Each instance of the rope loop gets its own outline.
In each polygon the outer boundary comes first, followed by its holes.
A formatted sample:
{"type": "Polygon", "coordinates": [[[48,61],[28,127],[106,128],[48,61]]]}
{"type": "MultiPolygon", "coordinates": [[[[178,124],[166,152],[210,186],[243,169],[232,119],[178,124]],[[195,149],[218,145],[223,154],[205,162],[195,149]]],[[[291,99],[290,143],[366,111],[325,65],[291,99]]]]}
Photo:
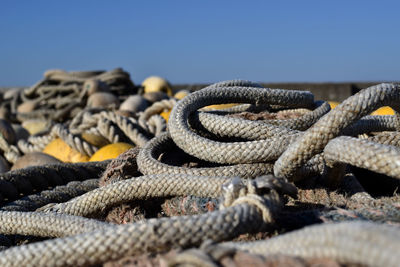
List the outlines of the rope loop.
{"type": "Polygon", "coordinates": [[[292,184],[283,178],[278,178],[271,175],[264,176],[260,176],[254,180],[241,180],[240,178],[236,177],[222,186],[223,197],[220,206],[220,210],[232,206],[246,203],[247,204],[256,206],[260,211],[265,222],[269,223],[273,222],[273,215],[277,209],[279,209],[282,204],[281,195],[286,194],[293,196],[297,195],[297,188],[292,184]]]}

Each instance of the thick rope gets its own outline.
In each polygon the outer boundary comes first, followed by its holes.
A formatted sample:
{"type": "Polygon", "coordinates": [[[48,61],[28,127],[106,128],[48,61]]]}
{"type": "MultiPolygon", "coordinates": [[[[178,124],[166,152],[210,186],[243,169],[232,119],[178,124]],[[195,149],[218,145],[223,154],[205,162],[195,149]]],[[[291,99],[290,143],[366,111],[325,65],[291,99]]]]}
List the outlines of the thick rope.
{"type": "Polygon", "coordinates": [[[79,181],[85,180],[89,177],[98,177],[102,171],[106,168],[108,161],[104,161],[102,162],[78,163],[67,163],[28,167],[23,169],[8,172],[0,175],[0,191],[1,201],[4,202],[4,199],[11,201],[26,195],[31,194],[35,191],[39,191],[46,189],[50,186],[55,186],[65,184],[71,181],[78,180],[79,181]]]}
{"type": "MultiPolygon", "coordinates": [[[[100,230],[64,238],[60,238],[8,249],[0,253],[0,264],[11,266],[78,266],[94,264],[118,258],[124,255],[131,255],[146,252],[164,251],[166,247],[173,248],[197,245],[206,240],[222,241],[242,233],[256,231],[266,227],[262,215],[257,207],[246,203],[232,206],[219,211],[212,212],[204,215],[175,217],[148,220],[142,223],[136,223],[118,226],[108,226],[100,230]]],[[[275,189],[268,188],[267,192],[275,192],[275,189]]],[[[269,200],[274,201],[277,197],[273,197],[269,200]]],[[[264,197],[269,198],[267,193],[264,197]]]]}
{"type": "Polygon", "coordinates": [[[309,257],[324,257],[331,258],[343,263],[352,263],[363,264],[369,266],[398,266],[400,258],[398,251],[400,248],[400,234],[398,227],[367,222],[345,222],[336,224],[327,224],[312,226],[264,241],[258,241],[247,243],[225,243],[219,246],[230,248],[235,248],[257,254],[268,256],[276,254],[292,256],[309,257]]]}

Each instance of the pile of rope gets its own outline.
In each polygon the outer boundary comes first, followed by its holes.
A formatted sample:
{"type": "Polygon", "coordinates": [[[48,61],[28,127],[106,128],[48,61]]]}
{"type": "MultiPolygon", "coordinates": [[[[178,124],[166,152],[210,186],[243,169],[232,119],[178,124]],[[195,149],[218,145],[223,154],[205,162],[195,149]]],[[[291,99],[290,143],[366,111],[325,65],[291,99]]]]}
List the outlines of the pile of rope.
{"type": "MultiPolygon", "coordinates": [[[[150,258],[175,250],[173,256],[163,258],[169,265],[230,266],[244,255],[264,264],[285,257],[297,262],[295,266],[309,266],[307,260],[326,258],[341,264],[358,264],[370,266],[398,266],[400,261],[400,204],[398,195],[389,193],[386,197],[377,196],[363,188],[363,179],[354,174],[358,168],[369,169],[371,177],[377,173],[395,181],[397,185],[400,178],[400,118],[398,112],[393,116],[368,116],[373,111],[386,104],[399,112],[400,84],[381,84],[367,88],[352,96],[332,110],[327,102],[315,100],[311,92],[264,88],[256,83],[240,80],[217,83],[190,94],[181,100],[170,99],[157,102],[143,112],[130,117],[119,115],[115,111],[84,109],[66,124],[53,125],[50,135],[57,135],[83,153],[92,154],[97,148],[79,141],[78,136],[86,131],[104,136],[111,143],[125,138],[138,146],[113,160],[95,163],[59,164],[27,168],[6,173],[0,176],[2,203],[0,214],[0,233],[4,235],[0,240],[4,249],[0,254],[0,266],[84,266],[100,264],[115,266],[121,258],[146,255],[150,258]],[[218,110],[204,110],[208,105],[238,103],[232,108],[218,110]],[[158,113],[165,108],[173,108],[167,123],[158,113]],[[248,120],[249,117],[265,118],[261,120],[248,120]]],[[[377,180],[374,186],[379,187],[382,181],[377,180]]],[[[57,72],[49,77],[58,77],[57,72]]]]}
{"type": "MultiPolygon", "coordinates": [[[[0,130],[10,132],[9,137],[0,134],[0,150],[6,161],[6,165],[13,165],[22,156],[35,152],[41,152],[50,142],[59,137],[70,147],[85,156],[90,157],[101,147],[107,144],[122,142],[138,146],[142,146],[153,137],[166,131],[166,121],[158,114],[165,110],[171,110],[177,100],[164,94],[164,100],[153,102],[143,99],[143,87],[134,85],[128,73],[118,68],[110,71],[91,71],[69,72],[61,70],[49,70],[44,74],[44,78],[31,87],[22,89],[16,88],[7,91],[1,94],[0,117],[0,130]],[[135,113],[118,109],[126,99],[133,95],[140,95],[142,102],[141,110],[135,113]],[[24,123],[39,124],[44,124],[39,132],[29,135],[24,128],[24,135],[16,137],[16,129],[20,130],[24,123]],[[99,144],[87,141],[87,136],[93,136],[101,140],[99,144]],[[92,99],[97,94],[97,98],[92,99]],[[14,129],[10,129],[12,124],[14,129]]],[[[0,162],[5,160],[0,156],[0,162]]]]}

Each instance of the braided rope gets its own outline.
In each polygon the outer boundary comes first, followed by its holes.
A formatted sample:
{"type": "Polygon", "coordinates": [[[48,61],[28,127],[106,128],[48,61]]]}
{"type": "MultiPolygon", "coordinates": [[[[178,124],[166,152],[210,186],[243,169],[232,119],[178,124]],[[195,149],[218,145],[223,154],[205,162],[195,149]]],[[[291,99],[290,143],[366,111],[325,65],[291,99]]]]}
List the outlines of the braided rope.
{"type": "Polygon", "coordinates": [[[281,177],[289,177],[293,172],[314,155],[321,152],[329,141],[337,136],[344,128],[360,118],[370,113],[381,106],[390,105],[395,107],[400,100],[399,86],[394,84],[380,84],[363,90],[345,100],[328,114],[322,118],[310,128],[295,142],[291,144],[275,163],[274,168],[274,175],[281,177]]]}
{"type": "MultiPolygon", "coordinates": [[[[327,102],[315,102],[311,94],[306,92],[266,89],[257,84],[246,81],[236,80],[217,83],[190,95],[175,104],[168,125],[169,133],[165,133],[165,121],[158,115],[149,115],[142,121],[99,110],[83,110],[69,124],[69,128],[57,129],[71,136],[89,132],[107,136],[114,142],[118,129],[144,147],[125,154],[110,163],[101,180],[102,188],[97,188],[97,180],[83,181],[89,177],[98,177],[108,162],[96,163],[93,171],[86,165],[72,167],[62,164],[11,172],[0,176],[0,200],[9,204],[2,206],[0,233],[58,237],[65,237],[12,248],[0,254],[0,265],[19,266],[56,265],[63,266],[89,265],[144,252],[158,252],[173,248],[185,248],[198,245],[208,239],[217,242],[233,238],[239,234],[269,231],[271,227],[294,229],[314,223],[348,220],[368,220],[397,225],[400,220],[396,195],[387,200],[378,200],[369,195],[354,176],[347,174],[346,163],[399,179],[398,116],[364,116],[381,105],[398,106],[398,85],[384,84],[369,88],[350,98],[330,112],[327,102]],[[77,216],[103,216],[108,210],[122,207],[119,212],[125,212],[124,207],[134,207],[136,201],[141,199],[173,197],[201,199],[220,196],[220,210],[202,215],[154,219],[132,224],[116,226],[77,216]],[[259,117],[276,117],[271,112],[296,112],[297,106],[301,116],[295,119],[252,121],[242,119],[246,114],[231,114],[243,111],[264,111],[259,117]],[[202,168],[189,168],[170,165],[169,153],[183,153],[178,148],[192,156],[211,162],[194,162],[202,168]],[[292,200],[283,213],[277,214],[282,205],[282,194],[296,196],[296,188],[284,179],[271,176],[255,178],[273,172],[294,181],[311,178],[298,183],[310,190],[300,190],[299,200],[292,200]],[[314,186],[345,175],[339,186],[352,196],[346,197],[314,186]],[[197,111],[205,106],[225,103],[250,103],[219,111],[197,111]],[[25,213],[4,211],[32,211],[39,208],[48,212],[25,213]],[[364,134],[363,140],[338,135],[356,136],[364,134]],[[61,186],[74,178],[81,181],[61,186]],[[305,204],[310,210],[297,210],[305,204]],[[213,162],[226,165],[217,167],[213,162]],[[157,136],[147,142],[151,135],[157,136]]],[[[227,251],[237,247],[268,256],[277,253],[306,257],[330,257],[344,263],[393,266],[399,262],[390,259],[399,248],[398,235],[375,224],[347,224],[336,228],[327,224],[326,228],[289,233],[270,240],[240,245],[228,243],[221,249],[227,251]]],[[[120,70],[107,73],[77,73],[53,72],[43,81],[9,100],[8,105],[15,110],[20,100],[33,101],[48,94],[52,83],[59,82],[59,90],[71,97],[88,77],[101,77],[117,93],[126,85],[117,84],[128,75],[120,70]]],[[[46,100],[42,107],[59,106],[66,110],[87,97],[87,89],[79,94],[79,101],[68,106],[65,98],[59,102],[46,100]]],[[[29,150],[40,144],[39,139],[32,139],[22,145],[29,150]]],[[[211,266],[219,249],[215,248],[215,254],[201,253],[211,266]]],[[[7,239],[0,246],[9,246],[7,239]]],[[[9,150],[9,144],[2,145],[9,150]]]]}
{"type": "MultiPolygon", "coordinates": [[[[159,251],[168,246],[177,247],[185,247],[198,244],[208,239],[219,241],[225,240],[244,232],[251,232],[261,229],[266,226],[258,208],[247,203],[232,206],[219,211],[212,212],[204,215],[175,217],[170,218],[150,219],[143,223],[136,223],[118,226],[111,225],[99,230],[65,238],[60,238],[8,249],[0,253],[0,264],[12,266],[22,265],[27,266],[79,266],[99,263],[126,255],[131,255],[148,251],[159,251]]],[[[275,191],[269,188],[269,192],[275,191]]],[[[54,216],[52,212],[49,216],[54,216]]],[[[264,197],[268,198],[268,194],[264,197]]]]}
{"type": "Polygon", "coordinates": [[[184,174],[198,176],[223,176],[228,177],[233,176],[237,176],[245,178],[253,178],[265,174],[271,174],[273,165],[270,163],[239,164],[228,166],[215,167],[193,168],[181,167],[169,165],[156,160],[162,152],[170,150],[175,146],[176,146],[168,134],[165,133],[150,140],[140,151],[137,160],[139,171],[144,174],[159,174],[163,173],[168,174],[184,174]]]}
{"type": "Polygon", "coordinates": [[[235,248],[257,254],[268,256],[276,254],[305,257],[325,257],[335,259],[341,262],[364,264],[368,266],[397,266],[400,259],[398,252],[400,248],[400,235],[397,227],[367,222],[345,222],[334,224],[327,224],[312,226],[264,241],[258,241],[247,243],[225,243],[219,246],[226,248],[235,248]]]}
{"type": "Polygon", "coordinates": [[[370,141],[349,137],[343,136],[332,139],[324,148],[324,157],[326,161],[347,163],[356,166],[364,168],[400,179],[400,149],[397,147],[385,145],[370,141]],[[344,147],[348,148],[345,150],[341,149],[344,147]]]}
{"type": "Polygon", "coordinates": [[[61,203],[46,207],[43,211],[50,212],[56,212],[73,215],[84,216],[88,216],[97,212],[104,211],[106,208],[137,199],[145,199],[159,197],[165,197],[191,195],[202,197],[217,197],[220,193],[220,187],[230,180],[227,178],[217,177],[201,177],[182,175],[176,175],[158,174],[132,178],[127,180],[119,181],[99,188],[89,192],[81,196],[64,203],[61,203]]]}
{"type": "Polygon", "coordinates": [[[28,167],[23,169],[11,171],[6,173],[0,174],[0,199],[3,203],[5,197],[9,202],[22,196],[30,194],[34,191],[40,191],[49,187],[68,183],[68,182],[76,180],[84,181],[88,177],[98,177],[100,173],[106,168],[108,161],[101,162],[77,163],[67,163],[28,167]]]}
{"type": "Polygon", "coordinates": [[[219,163],[246,163],[261,162],[274,159],[284,151],[276,151],[277,148],[282,147],[285,142],[287,146],[289,141],[285,138],[276,141],[277,146],[271,149],[271,144],[276,142],[270,140],[266,140],[243,142],[223,143],[206,139],[198,135],[191,131],[187,122],[189,114],[202,107],[213,104],[220,103],[240,102],[267,103],[292,106],[293,107],[305,105],[309,105],[313,103],[313,95],[307,92],[303,92],[284,90],[277,90],[259,88],[239,87],[216,88],[210,87],[191,94],[187,96],[176,104],[171,113],[168,125],[171,136],[175,143],[183,150],[187,153],[201,159],[219,163]]]}
{"type": "Polygon", "coordinates": [[[400,136],[399,132],[383,132],[379,133],[374,136],[367,138],[371,141],[379,143],[385,145],[397,146],[398,148],[400,145],[400,136]]]}
{"type": "Polygon", "coordinates": [[[9,235],[14,234],[27,235],[31,235],[43,237],[60,237],[69,236],[92,231],[98,230],[108,225],[107,223],[76,216],[71,216],[63,214],[49,214],[38,212],[27,212],[5,211],[0,211],[0,233],[9,235]]]}
{"type": "Polygon", "coordinates": [[[98,179],[89,179],[82,181],[74,181],[70,182],[65,185],[59,185],[53,188],[53,189],[41,191],[40,193],[29,195],[6,204],[1,207],[0,210],[7,211],[33,211],[46,205],[50,203],[57,203],[64,202],[83,194],[92,190],[98,187],[98,179]]]}

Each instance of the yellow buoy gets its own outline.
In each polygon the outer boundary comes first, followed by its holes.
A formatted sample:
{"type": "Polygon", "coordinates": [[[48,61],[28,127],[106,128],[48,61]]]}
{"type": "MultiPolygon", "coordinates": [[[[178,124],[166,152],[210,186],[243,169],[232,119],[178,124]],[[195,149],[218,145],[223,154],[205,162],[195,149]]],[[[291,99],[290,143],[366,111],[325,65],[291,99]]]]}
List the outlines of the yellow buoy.
{"type": "Polygon", "coordinates": [[[169,95],[170,96],[172,96],[172,90],[170,85],[167,80],[157,76],[151,76],[147,78],[142,82],[142,86],[144,87],[144,91],[145,93],[154,92],[158,92],[160,91],[165,93],[169,95]]]}
{"type": "Polygon", "coordinates": [[[328,101],[329,105],[330,105],[331,109],[335,109],[334,108],[341,103],[334,101],[328,101]]]}
{"type": "Polygon", "coordinates": [[[171,112],[171,110],[166,110],[168,111],[164,111],[161,113],[159,114],[168,122],[169,117],[171,112]]]}
{"type": "Polygon", "coordinates": [[[64,162],[69,162],[73,163],[80,162],[86,162],[90,159],[89,158],[88,156],[82,154],[76,150],[72,148],[61,139],[60,138],[56,138],[47,145],[42,152],[52,156],[64,162]]]}
{"type": "Polygon", "coordinates": [[[371,115],[394,115],[395,113],[393,109],[387,106],[383,106],[385,107],[382,107],[378,109],[371,113],[371,115]]]}
{"type": "Polygon", "coordinates": [[[122,142],[118,143],[115,143],[107,145],[101,148],[93,154],[89,161],[101,161],[115,158],[119,156],[122,153],[134,147],[133,145],[127,143],[123,143],[122,142]]]}

